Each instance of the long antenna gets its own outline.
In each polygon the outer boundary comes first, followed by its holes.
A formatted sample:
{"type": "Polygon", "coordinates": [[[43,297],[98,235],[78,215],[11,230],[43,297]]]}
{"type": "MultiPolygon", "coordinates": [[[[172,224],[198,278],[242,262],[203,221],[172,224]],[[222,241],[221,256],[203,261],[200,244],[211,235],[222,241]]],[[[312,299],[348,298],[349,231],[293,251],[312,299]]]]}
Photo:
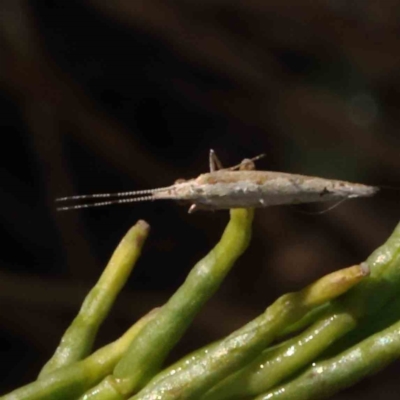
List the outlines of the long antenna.
{"type": "MultiPolygon", "coordinates": [[[[147,201],[153,200],[155,199],[151,196],[144,196],[140,197],[124,199],[120,199],[100,202],[82,204],[62,207],[58,207],[56,211],[65,211],[81,209],[86,208],[90,208],[106,206],[117,204],[129,203],[147,201]]],[[[79,196],[73,196],[76,197],[81,197],[79,196]]]]}
{"type": "MultiPolygon", "coordinates": [[[[90,200],[118,198],[113,200],[103,201],[91,203],[86,203],[56,208],[59,211],[63,211],[106,206],[117,204],[129,203],[145,201],[154,200],[153,194],[173,188],[176,185],[170,185],[170,186],[152,189],[133,191],[93,194],[68,196],[56,198],[54,201],[58,203],[63,202],[72,202],[84,200],[85,201],[90,200]],[[122,199],[117,199],[122,197],[122,199]]],[[[264,153],[249,160],[250,161],[255,161],[265,156],[264,153]]],[[[237,170],[242,164],[242,163],[226,169],[227,170],[237,170]]]]}
{"type": "Polygon", "coordinates": [[[135,191],[120,192],[112,193],[91,194],[85,195],[79,195],[71,196],[56,198],[55,201],[58,202],[74,201],[85,200],[97,199],[101,198],[122,197],[132,197],[146,195],[155,193],[170,188],[171,186],[166,187],[152,189],[135,191]]]}

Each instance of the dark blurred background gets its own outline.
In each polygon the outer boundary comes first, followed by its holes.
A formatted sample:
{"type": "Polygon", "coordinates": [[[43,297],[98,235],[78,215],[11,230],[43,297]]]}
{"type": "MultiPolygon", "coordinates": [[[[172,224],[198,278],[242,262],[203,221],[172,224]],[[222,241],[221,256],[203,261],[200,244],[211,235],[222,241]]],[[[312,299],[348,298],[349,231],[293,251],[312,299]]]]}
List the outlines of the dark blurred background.
{"type": "MultiPolygon", "coordinates": [[[[33,380],[44,362],[50,357],[61,335],[77,311],[85,293],[97,279],[118,241],[139,218],[148,221],[153,228],[138,266],[99,335],[98,346],[116,338],[141,315],[166,301],[186,276],[191,266],[217,241],[228,219],[228,211],[187,214],[187,208],[168,202],[145,203],[64,213],[55,212],[54,198],[74,194],[146,189],[170,184],[178,178],[192,178],[208,170],[208,150],[213,147],[225,165],[235,164],[244,158],[266,152],[266,158],[258,162],[258,169],[301,173],[400,188],[400,112],[400,1],[267,1],[249,0],[225,1],[93,0],[45,1],[1,0],[0,5],[1,249],[0,280],[1,372],[0,393],[33,380]]],[[[315,213],[327,206],[276,207],[257,211],[252,244],[176,349],[171,359],[227,334],[263,311],[279,294],[298,289],[326,273],[362,261],[385,240],[398,222],[400,191],[384,189],[374,198],[349,201],[321,215],[315,213]]],[[[334,399],[373,398],[397,399],[399,362],[334,399]]]]}

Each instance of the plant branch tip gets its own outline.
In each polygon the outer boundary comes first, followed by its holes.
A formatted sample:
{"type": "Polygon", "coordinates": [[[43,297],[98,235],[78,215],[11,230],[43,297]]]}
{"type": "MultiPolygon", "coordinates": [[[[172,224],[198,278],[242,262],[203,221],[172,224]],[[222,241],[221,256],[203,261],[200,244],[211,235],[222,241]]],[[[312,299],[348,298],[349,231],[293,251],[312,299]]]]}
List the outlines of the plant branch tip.
{"type": "Polygon", "coordinates": [[[146,231],[150,230],[150,225],[144,220],[138,220],[136,224],[133,226],[136,227],[141,228],[143,230],[148,230],[146,231]]]}

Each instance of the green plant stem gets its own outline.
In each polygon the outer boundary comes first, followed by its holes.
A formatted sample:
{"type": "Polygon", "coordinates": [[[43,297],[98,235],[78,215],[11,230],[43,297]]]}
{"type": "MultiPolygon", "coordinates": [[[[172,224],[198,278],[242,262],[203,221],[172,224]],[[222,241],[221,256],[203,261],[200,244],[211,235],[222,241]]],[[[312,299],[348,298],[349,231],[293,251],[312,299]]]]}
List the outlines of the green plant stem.
{"type": "Polygon", "coordinates": [[[396,298],[398,294],[398,289],[400,286],[400,222],[387,241],[370,255],[366,262],[371,271],[370,276],[351,291],[345,295],[341,301],[342,305],[360,318],[372,315],[381,310],[392,298],[396,298]]]}
{"type": "Polygon", "coordinates": [[[127,398],[121,394],[118,387],[118,384],[113,375],[109,375],[100,382],[95,388],[95,390],[91,390],[80,398],[87,400],[95,398],[100,398],[103,400],[124,400],[127,398]]]}
{"type": "Polygon", "coordinates": [[[326,302],[320,306],[313,309],[309,312],[302,318],[294,323],[287,326],[278,334],[277,339],[283,339],[288,336],[291,336],[296,333],[301,331],[310,326],[314,323],[319,320],[331,310],[333,309],[332,302],[326,302]]]}
{"type": "MultiPolygon", "coordinates": [[[[113,378],[108,378],[118,389],[119,393],[126,395],[138,390],[154,376],[171,349],[181,337],[203,305],[218,288],[238,257],[244,252],[249,243],[251,235],[251,227],[254,213],[253,209],[232,209],[230,213],[230,220],[218,244],[200,261],[194,267],[183,284],[163,307],[156,317],[132,343],[128,351],[114,369],[113,378]]],[[[84,395],[83,399],[103,399],[102,390],[98,386],[84,395]]]]}
{"type": "Polygon", "coordinates": [[[232,400],[258,395],[271,388],[311,362],[325,349],[329,347],[333,341],[355,326],[356,322],[349,313],[338,313],[327,318],[317,322],[300,335],[287,341],[282,344],[271,349],[265,350],[249,364],[237,372],[231,375],[213,388],[202,397],[202,400],[223,400],[227,399],[232,400]]]}
{"type": "Polygon", "coordinates": [[[135,324],[122,336],[114,342],[100,349],[85,359],[65,367],[60,368],[40,379],[1,397],[1,400],[66,400],[75,399],[106,376],[111,373],[116,364],[127,349],[132,341],[149,321],[152,320],[159,310],[154,310],[143,317],[135,324]]]}
{"type": "Polygon", "coordinates": [[[38,377],[41,378],[61,367],[69,365],[86,357],[91,351],[98,329],[108,313],[118,294],[128,278],[141,252],[144,242],[148,235],[149,229],[149,225],[145,222],[140,220],[128,232],[117,247],[99,280],[86,297],[78,314],[64,334],[58,347],[55,353],[42,369],[38,377]]]}
{"type": "MultiPolygon", "coordinates": [[[[325,314],[317,324],[326,328],[318,331],[310,344],[303,349],[310,347],[315,358],[326,350],[330,344],[338,340],[352,330],[359,322],[367,319],[383,307],[397,293],[397,289],[400,284],[400,225],[398,225],[389,239],[368,258],[367,263],[371,269],[371,275],[342,298],[332,302],[327,308],[325,314]]],[[[237,373],[231,378],[227,378],[232,385],[226,384],[226,390],[234,394],[235,390],[247,395],[257,395],[290,376],[294,372],[307,364],[312,359],[298,347],[292,358],[284,357],[284,347],[276,351],[274,360],[270,359],[268,367],[257,371],[256,364],[250,365],[249,368],[237,373]],[[240,379],[234,379],[235,375],[239,375],[240,379]]],[[[212,396],[213,390],[223,394],[223,389],[216,387],[211,390],[209,396],[212,396]]],[[[389,313],[395,314],[397,307],[389,313]]],[[[214,398],[218,398],[218,394],[214,394],[214,398]]],[[[380,312],[385,314],[386,310],[380,312]]],[[[225,383],[221,381],[220,386],[225,383]]]]}
{"type": "Polygon", "coordinates": [[[214,385],[230,374],[244,366],[261,352],[277,335],[282,328],[301,318],[313,308],[322,304],[344,293],[366,276],[369,272],[365,266],[353,266],[333,273],[322,278],[299,292],[287,294],[281,297],[260,316],[226,338],[184,358],[157,376],[140,392],[130,400],[148,400],[158,398],[165,400],[199,398],[214,385]]]}
{"type": "Polygon", "coordinates": [[[326,398],[345,388],[378,371],[400,356],[400,322],[398,322],[387,329],[372,336],[346,351],[333,358],[323,361],[315,363],[307,370],[297,378],[269,392],[255,398],[255,400],[310,400],[326,398]]]}
{"type": "Polygon", "coordinates": [[[358,343],[376,333],[387,328],[400,320],[400,298],[395,298],[388,302],[379,312],[379,319],[374,315],[370,316],[367,318],[362,318],[359,323],[357,329],[353,330],[341,338],[331,347],[322,353],[322,357],[327,358],[333,357],[358,343]]]}

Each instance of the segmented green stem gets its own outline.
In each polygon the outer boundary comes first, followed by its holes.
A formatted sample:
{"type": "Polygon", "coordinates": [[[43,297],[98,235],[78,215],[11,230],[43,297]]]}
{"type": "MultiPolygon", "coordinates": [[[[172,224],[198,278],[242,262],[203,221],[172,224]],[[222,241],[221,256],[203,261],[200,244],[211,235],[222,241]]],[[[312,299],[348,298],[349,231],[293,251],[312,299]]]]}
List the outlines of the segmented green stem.
{"type": "Polygon", "coordinates": [[[265,350],[249,364],[237,372],[231,375],[213,388],[201,398],[204,400],[230,400],[239,399],[260,394],[271,388],[311,362],[325,349],[329,347],[333,342],[347,331],[351,329],[356,325],[356,321],[347,313],[337,313],[330,316],[315,323],[303,333],[274,348],[265,350]]]}
{"type": "Polygon", "coordinates": [[[100,349],[85,359],[70,365],[58,369],[52,373],[48,374],[42,378],[18,389],[2,397],[1,400],[66,400],[75,399],[106,376],[111,373],[116,364],[121,358],[126,351],[132,341],[149,321],[155,316],[158,310],[154,310],[142,318],[134,325],[122,336],[114,342],[100,349]]]}
{"type": "MultiPolygon", "coordinates": [[[[108,382],[112,382],[113,386],[118,388],[116,392],[126,395],[133,393],[145,385],[154,375],[158,370],[171,349],[178,341],[186,330],[199,310],[218,288],[238,257],[244,252],[249,243],[251,235],[251,228],[254,212],[250,209],[232,209],[230,213],[230,220],[218,244],[200,261],[194,267],[183,284],[162,308],[156,317],[132,343],[128,351],[117,365],[113,373],[113,377],[108,377],[108,382]]],[[[100,385],[84,395],[83,399],[101,399],[106,398],[100,385]]]]}
{"type": "Polygon", "coordinates": [[[380,370],[394,360],[400,357],[400,322],[397,323],[386,329],[368,338],[355,346],[333,358],[321,362],[313,363],[311,367],[297,378],[284,385],[278,387],[269,392],[255,398],[255,400],[308,400],[321,399],[329,397],[341,390],[380,370]]]}
{"type": "Polygon", "coordinates": [[[147,400],[159,398],[165,400],[199,398],[214,385],[233,372],[241,368],[259,354],[277,335],[282,328],[301,318],[310,310],[344,293],[367,275],[369,271],[365,266],[353,266],[333,273],[322,278],[299,292],[287,294],[281,297],[260,316],[226,338],[199,351],[186,357],[154,378],[144,389],[130,400],[147,400]]]}
{"type": "Polygon", "coordinates": [[[106,317],[118,294],[128,278],[141,252],[144,242],[148,235],[149,229],[149,225],[143,221],[138,221],[136,225],[131,228],[119,244],[99,280],[86,297],[78,314],[64,334],[58,347],[55,353],[42,369],[38,377],[41,378],[61,367],[69,365],[84,358],[91,352],[94,340],[101,324],[106,317]]]}

